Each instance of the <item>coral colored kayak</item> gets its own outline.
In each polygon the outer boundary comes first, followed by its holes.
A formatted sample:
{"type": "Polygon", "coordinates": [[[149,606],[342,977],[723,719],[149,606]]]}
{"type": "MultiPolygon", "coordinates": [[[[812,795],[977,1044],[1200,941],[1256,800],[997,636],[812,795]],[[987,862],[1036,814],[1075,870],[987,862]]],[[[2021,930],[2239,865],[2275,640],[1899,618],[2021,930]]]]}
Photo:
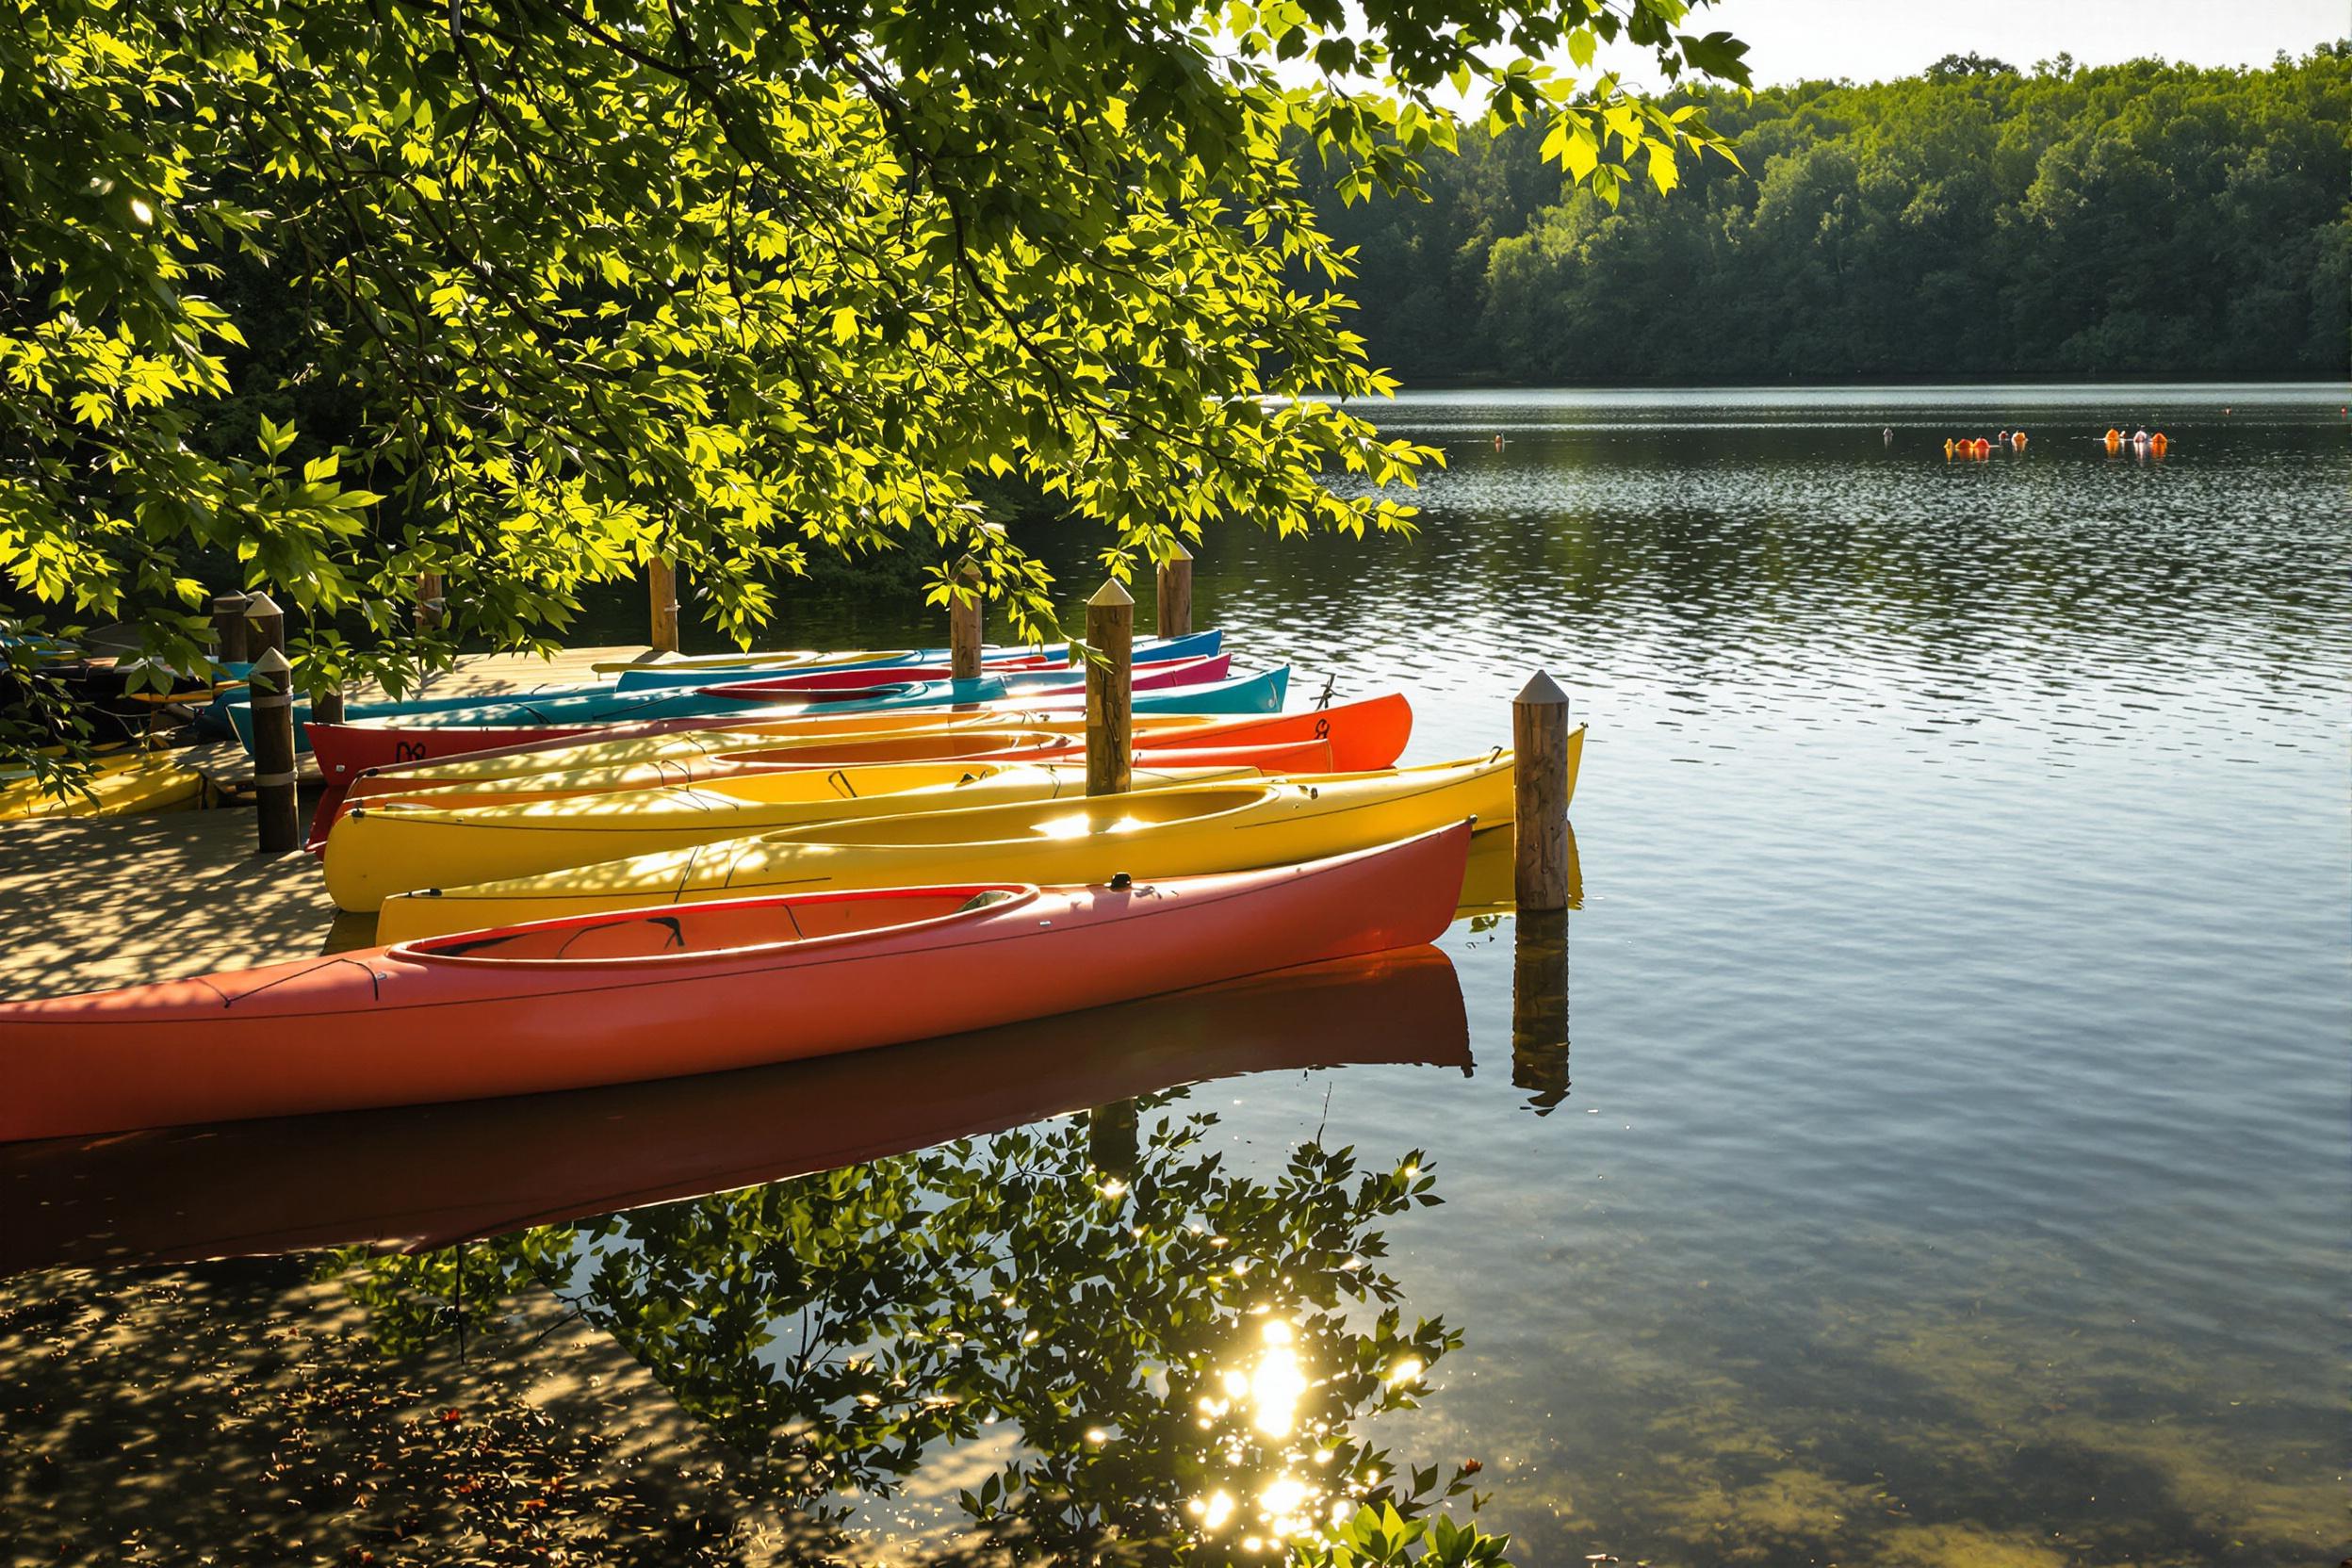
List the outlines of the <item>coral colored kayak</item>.
{"type": "MultiPolygon", "coordinates": [[[[362,807],[400,802],[456,813],[531,801],[589,801],[686,787],[696,782],[732,792],[782,775],[821,773],[853,763],[831,760],[846,752],[862,752],[854,767],[933,760],[956,763],[958,775],[978,767],[1058,764],[1084,769],[1086,745],[1081,734],[1019,735],[1015,744],[989,750],[993,732],[951,731],[938,736],[909,735],[876,739],[849,745],[757,751],[700,760],[701,766],[664,762],[576,769],[466,784],[433,785],[371,794],[345,793],[319,803],[305,847],[321,852],[335,824],[362,807]]],[[[1328,742],[1230,747],[1168,747],[1135,753],[1135,769],[1240,772],[1267,776],[1333,773],[1328,742]]]]}
{"type": "MultiPolygon", "coordinates": [[[[324,850],[325,886],[340,909],[372,912],[386,897],[431,886],[466,884],[537,874],[813,824],[1084,796],[1087,777],[1082,754],[1075,765],[970,762],[801,769],[737,779],[725,785],[689,785],[448,808],[426,797],[400,797],[352,808],[335,823],[324,850]]],[[[1135,787],[1144,789],[1257,778],[1253,769],[1206,767],[1136,771],[1135,787]]]]}
{"type": "Polygon", "coordinates": [[[1512,762],[1506,753],[1493,759],[1309,780],[1182,786],[1126,794],[943,811],[808,826],[525,876],[406,893],[384,900],[378,912],[378,939],[399,940],[556,917],[804,890],[1032,879],[1074,884],[1105,880],[1119,873],[1154,878],[1233,872],[1347,853],[1474,817],[1481,829],[1509,824],[1514,806],[1512,762]]]}
{"type": "Polygon", "coordinates": [[[891,1047],[735,1071],[537,1095],[0,1145],[0,1276],[69,1265],[125,1265],[283,1253],[345,1246],[411,1250],[825,1171],[1210,1079],[1366,1063],[1471,1066],[1464,1004],[1452,962],[1436,947],[1424,946],[1297,968],[1098,1009],[891,1047]]]}
{"type": "Polygon", "coordinates": [[[758,898],[492,930],[204,977],[0,1006],[0,1140],[41,1138],[218,1120],[483,1098],[706,1072],[838,1053],[1055,1014],[1298,965],[1427,943],[1450,923],[1471,834],[1462,823],[1402,841],[1311,863],[1174,881],[1043,889],[993,882],[758,898]]]}
{"type": "MultiPolygon", "coordinates": [[[[307,743],[317,753],[320,775],[332,785],[372,768],[481,752],[582,743],[598,739],[890,712],[920,713],[926,722],[1027,711],[1083,710],[1082,688],[1030,698],[967,701],[951,696],[871,696],[837,703],[800,703],[772,707],[714,699],[710,710],[672,716],[579,723],[550,723],[520,718],[495,725],[414,724],[399,720],[306,727],[307,743]]],[[[1136,714],[1227,714],[1280,711],[1287,690],[1287,665],[1256,675],[1135,694],[1132,704],[1136,714]]],[[[701,701],[689,694],[682,699],[655,694],[662,701],[701,701]]],[[[993,678],[961,686],[991,689],[993,678]]],[[[933,690],[945,691],[958,684],[940,681],[933,690]]]]}

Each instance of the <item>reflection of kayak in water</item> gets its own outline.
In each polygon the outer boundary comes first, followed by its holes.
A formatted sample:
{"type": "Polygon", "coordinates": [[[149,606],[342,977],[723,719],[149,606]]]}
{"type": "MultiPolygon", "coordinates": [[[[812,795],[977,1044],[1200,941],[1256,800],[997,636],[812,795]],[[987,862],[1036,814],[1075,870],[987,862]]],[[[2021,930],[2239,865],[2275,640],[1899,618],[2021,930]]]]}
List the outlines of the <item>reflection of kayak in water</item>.
{"type": "Polygon", "coordinates": [[[1304,968],[1096,1010],[861,1054],[700,1077],[504,1100],[237,1123],[0,1148],[0,1274],[72,1263],[181,1261],[353,1245],[417,1249],[827,1170],[1210,1078],[1362,1063],[1470,1064],[1463,1002],[1450,959],[1423,947],[1304,968]]]}

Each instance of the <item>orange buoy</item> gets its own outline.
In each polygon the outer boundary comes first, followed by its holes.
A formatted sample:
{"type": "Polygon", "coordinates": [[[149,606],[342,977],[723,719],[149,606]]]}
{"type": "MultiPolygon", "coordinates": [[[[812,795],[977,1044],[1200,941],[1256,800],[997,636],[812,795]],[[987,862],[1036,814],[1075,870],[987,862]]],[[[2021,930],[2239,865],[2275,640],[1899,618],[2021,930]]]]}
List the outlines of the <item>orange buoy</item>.
{"type": "Polygon", "coordinates": [[[2123,439],[2122,433],[2116,429],[2111,428],[2104,433],[2104,444],[2109,451],[2115,451],[2120,446],[2123,439]]]}
{"type": "Polygon", "coordinates": [[[2152,437],[2148,446],[2153,454],[2160,457],[2164,455],[2168,448],[2168,439],[2164,433],[2158,432],[2152,437]]]}
{"type": "Polygon", "coordinates": [[[1955,450],[1955,442],[1948,437],[1944,443],[1944,453],[1948,460],[1952,459],[1955,450]]]}
{"type": "Polygon", "coordinates": [[[2027,435],[2021,430],[2013,433],[2012,442],[2014,449],[2022,450],[2027,444],[2027,435]]]}
{"type": "Polygon", "coordinates": [[[1985,438],[1978,438],[1975,443],[1975,453],[1981,459],[1987,459],[1991,454],[1991,445],[1985,438]]]}

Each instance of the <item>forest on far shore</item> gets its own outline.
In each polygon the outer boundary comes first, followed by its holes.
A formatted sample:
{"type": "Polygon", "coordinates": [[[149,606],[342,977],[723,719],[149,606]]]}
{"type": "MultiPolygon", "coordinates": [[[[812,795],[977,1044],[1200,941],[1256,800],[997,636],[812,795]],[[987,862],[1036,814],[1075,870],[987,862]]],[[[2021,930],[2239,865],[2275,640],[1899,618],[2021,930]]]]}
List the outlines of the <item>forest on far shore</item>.
{"type": "Polygon", "coordinates": [[[1360,250],[1350,291],[1371,358],[1410,381],[1494,379],[1576,384],[2034,377],[2344,375],[2352,330],[2352,41],[2252,71],[2203,69],[2151,60],[2087,69],[2064,57],[2025,70],[1974,55],[1946,57],[1919,76],[1860,86],[1839,82],[1690,95],[1738,145],[1741,165],[1682,159],[1677,189],[1630,183],[1615,210],[1541,158],[1538,128],[1476,138],[1427,159],[1427,200],[1339,201],[1340,168],[1301,161],[1327,232],[1360,250]]]}

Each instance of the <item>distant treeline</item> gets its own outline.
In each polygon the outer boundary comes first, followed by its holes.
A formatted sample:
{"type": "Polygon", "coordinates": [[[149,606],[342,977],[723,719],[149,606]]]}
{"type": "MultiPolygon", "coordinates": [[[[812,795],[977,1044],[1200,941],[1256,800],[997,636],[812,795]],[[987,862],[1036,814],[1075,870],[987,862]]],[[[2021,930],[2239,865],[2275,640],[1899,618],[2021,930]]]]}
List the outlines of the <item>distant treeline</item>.
{"type": "Polygon", "coordinates": [[[1353,292],[1373,358],[1413,381],[1494,377],[1536,384],[2141,375],[2344,375],[2352,336],[2352,41],[2256,71],[2205,70],[2151,61],[2083,69],[2064,57],[2027,72],[1974,56],[1947,57],[1919,76],[1865,86],[1823,82],[1698,99],[1740,151],[1741,170],[1711,157],[1669,195],[1629,188],[1615,212],[1540,160],[1537,130],[1463,140],[1460,154],[1428,160],[1429,203],[1387,200],[1343,207],[1326,172],[1317,201],[1330,232],[1362,249],[1353,292]]]}

